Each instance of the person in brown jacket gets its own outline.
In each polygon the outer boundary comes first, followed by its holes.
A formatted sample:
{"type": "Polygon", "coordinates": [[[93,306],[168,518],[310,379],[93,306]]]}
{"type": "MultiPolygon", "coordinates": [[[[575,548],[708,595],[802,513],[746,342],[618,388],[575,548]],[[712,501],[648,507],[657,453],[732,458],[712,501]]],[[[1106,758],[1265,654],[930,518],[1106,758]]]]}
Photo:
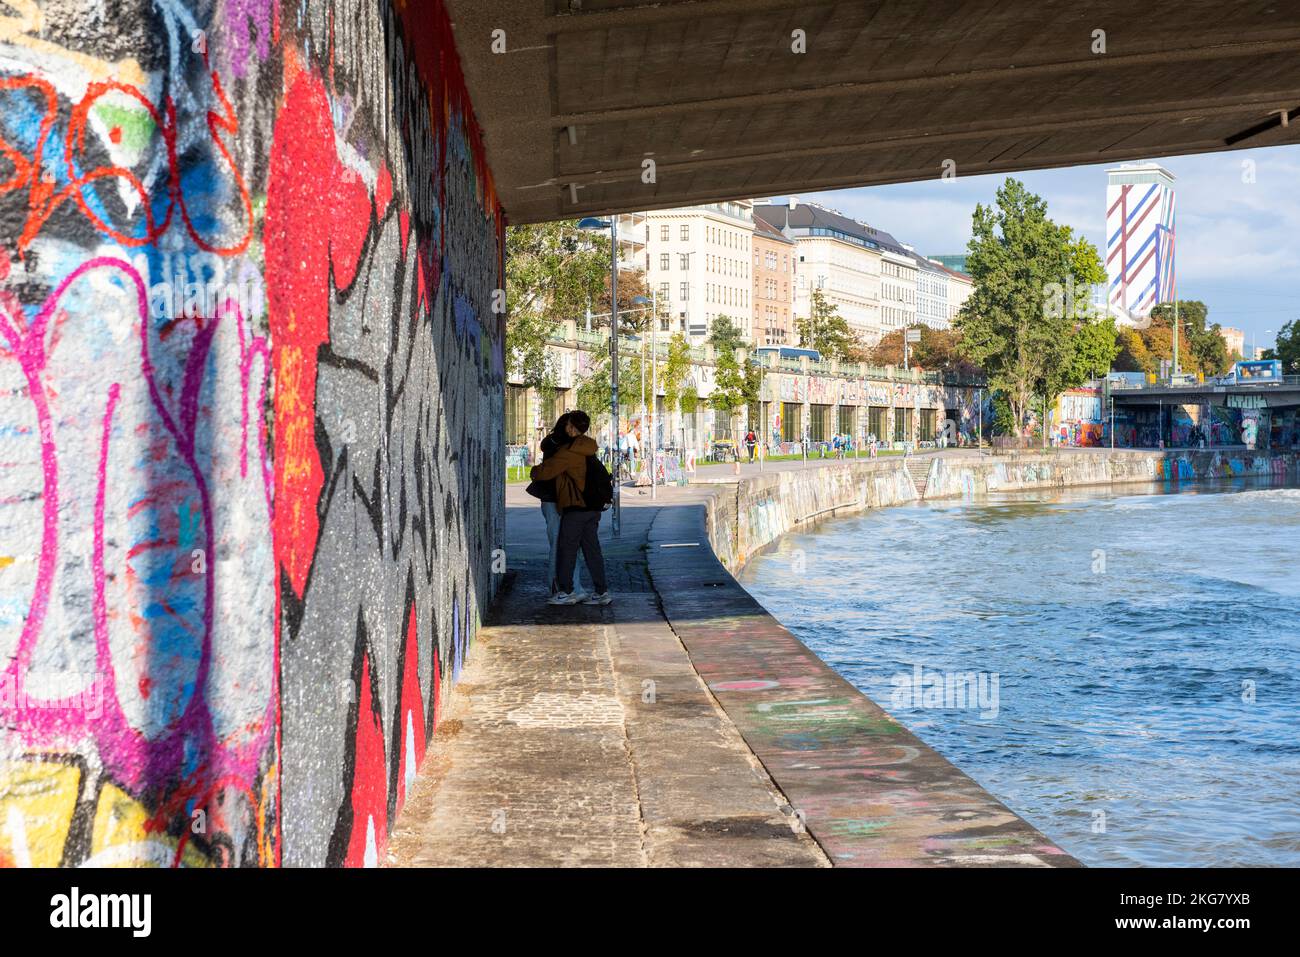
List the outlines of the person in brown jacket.
{"type": "Polygon", "coordinates": [[[549,604],[570,605],[578,603],[605,605],[611,601],[598,534],[599,521],[602,513],[599,509],[588,509],[583,494],[586,484],[588,458],[597,452],[597,443],[586,434],[590,427],[590,417],[579,409],[569,414],[565,429],[573,441],[530,470],[532,479],[542,481],[554,479],[557,505],[562,516],[556,550],[556,580],[559,591],[549,599],[549,604]],[[580,547],[592,579],[595,593],[585,598],[575,591],[573,578],[580,547]]]}

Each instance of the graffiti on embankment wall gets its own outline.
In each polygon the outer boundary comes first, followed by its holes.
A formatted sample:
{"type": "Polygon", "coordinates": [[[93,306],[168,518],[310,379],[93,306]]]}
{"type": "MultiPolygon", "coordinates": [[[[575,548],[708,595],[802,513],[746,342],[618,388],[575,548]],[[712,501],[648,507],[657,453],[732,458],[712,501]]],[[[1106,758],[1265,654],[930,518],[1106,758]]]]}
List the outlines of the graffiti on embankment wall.
{"type": "Polygon", "coordinates": [[[883,459],[860,462],[848,461],[810,469],[775,471],[734,483],[720,484],[720,491],[706,500],[706,529],[715,554],[728,571],[736,572],[747,560],[778,539],[785,532],[842,511],[898,504],[917,499],[916,489],[900,460],[883,459]]]}
{"type": "MultiPolygon", "coordinates": [[[[1293,453],[1188,451],[1184,452],[1100,451],[1083,453],[1053,450],[1001,456],[931,457],[924,499],[973,498],[991,492],[1052,488],[1251,477],[1283,481],[1300,479],[1300,458],[1293,453]]],[[[817,468],[777,471],[734,482],[717,481],[718,491],[705,502],[705,527],[715,555],[734,574],[745,562],[788,531],[837,514],[918,501],[916,488],[901,459],[863,462],[849,461],[817,468]]]]}
{"type": "Polygon", "coordinates": [[[937,457],[930,467],[925,498],[930,499],[960,497],[968,500],[990,492],[1166,481],[1193,481],[1250,476],[1281,481],[1296,477],[1296,457],[1290,453],[1192,451],[1145,452],[1136,450],[1096,451],[1081,454],[1070,452],[1032,452],[993,457],[980,461],[937,457]]]}
{"type": "Polygon", "coordinates": [[[502,533],[502,326],[490,299],[501,282],[501,216],[441,5],[389,0],[8,0],[0,12],[0,864],[310,865],[375,863],[492,591],[489,554],[502,533]]]}

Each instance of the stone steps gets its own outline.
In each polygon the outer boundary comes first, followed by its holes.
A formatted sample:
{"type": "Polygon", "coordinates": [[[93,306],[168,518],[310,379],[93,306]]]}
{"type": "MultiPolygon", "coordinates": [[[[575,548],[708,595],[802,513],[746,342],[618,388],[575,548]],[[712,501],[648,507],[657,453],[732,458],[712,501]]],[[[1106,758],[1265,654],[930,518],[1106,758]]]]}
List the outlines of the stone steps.
{"type": "Polygon", "coordinates": [[[906,468],[916,489],[919,498],[924,498],[928,480],[928,475],[931,465],[931,459],[925,458],[908,457],[905,462],[906,468]]]}

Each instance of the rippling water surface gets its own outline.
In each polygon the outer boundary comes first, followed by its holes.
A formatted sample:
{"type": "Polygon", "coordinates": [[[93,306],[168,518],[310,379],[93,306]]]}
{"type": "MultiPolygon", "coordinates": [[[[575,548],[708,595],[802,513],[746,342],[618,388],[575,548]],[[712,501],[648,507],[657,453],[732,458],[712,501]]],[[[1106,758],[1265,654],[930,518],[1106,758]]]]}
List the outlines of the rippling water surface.
{"type": "Polygon", "coordinates": [[[1085,490],[1004,495],[974,502],[885,508],[823,524],[811,533],[789,535],[743,570],[740,580],[767,608],[838,672],[1069,852],[1090,865],[1300,865],[1300,489],[1236,483],[1129,494],[1085,490]],[[919,665],[922,691],[934,691],[933,674],[985,673],[984,704],[951,698],[914,708],[911,693],[919,665]]]}

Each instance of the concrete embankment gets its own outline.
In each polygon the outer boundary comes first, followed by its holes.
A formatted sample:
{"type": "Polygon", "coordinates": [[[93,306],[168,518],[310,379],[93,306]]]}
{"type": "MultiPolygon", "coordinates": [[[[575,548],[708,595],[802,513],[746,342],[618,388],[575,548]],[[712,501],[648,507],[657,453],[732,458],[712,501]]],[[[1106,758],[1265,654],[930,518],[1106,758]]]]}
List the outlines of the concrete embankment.
{"type": "Polygon", "coordinates": [[[787,531],[839,514],[870,508],[941,498],[973,498],[992,492],[1175,481],[1182,482],[1247,477],[1297,479],[1297,452],[1212,451],[1074,450],[1051,449],[998,454],[958,451],[918,457],[912,463],[929,461],[921,491],[901,459],[847,460],[799,470],[773,470],[736,477],[718,469],[696,481],[720,486],[705,506],[709,541],[721,562],[732,572],[787,531]]]}
{"type": "Polygon", "coordinates": [[[713,695],[832,862],[839,866],[1071,866],[1079,863],[834,672],[744,590],[729,573],[787,531],[839,513],[916,501],[922,496],[948,498],[1011,490],[1244,476],[1296,477],[1294,454],[1052,451],[994,455],[961,452],[933,455],[920,483],[901,459],[829,462],[818,467],[782,468],[733,476],[718,468],[701,482],[717,486],[701,506],[662,509],[649,532],[649,569],[665,615],[713,695]]]}

